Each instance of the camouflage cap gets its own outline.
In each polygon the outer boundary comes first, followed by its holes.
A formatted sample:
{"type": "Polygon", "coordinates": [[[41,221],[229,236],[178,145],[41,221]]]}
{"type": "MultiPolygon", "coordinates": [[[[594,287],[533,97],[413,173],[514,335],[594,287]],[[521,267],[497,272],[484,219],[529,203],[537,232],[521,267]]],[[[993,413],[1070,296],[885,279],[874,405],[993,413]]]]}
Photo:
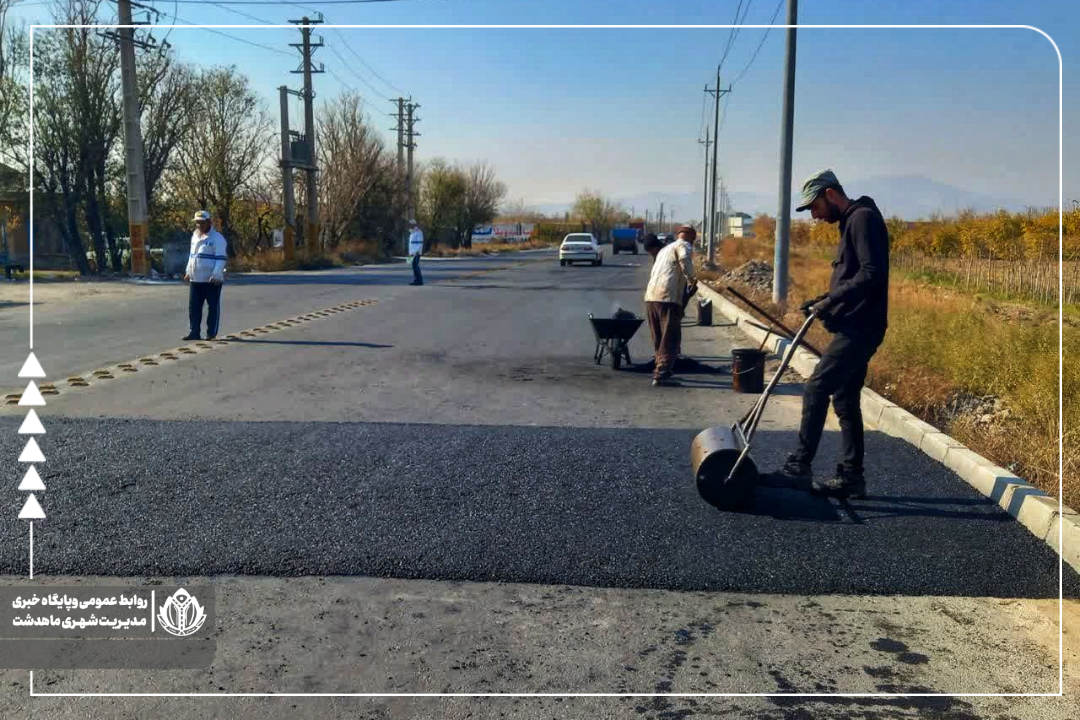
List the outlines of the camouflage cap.
{"type": "Polygon", "coordinates": [[[838,186],[841,184],[831,169],[825,169],[807,178],[802,187],[800,202],[796,209],[797,212],[801,212],[807,209],[824,190],[830,187],[838,186]]]}

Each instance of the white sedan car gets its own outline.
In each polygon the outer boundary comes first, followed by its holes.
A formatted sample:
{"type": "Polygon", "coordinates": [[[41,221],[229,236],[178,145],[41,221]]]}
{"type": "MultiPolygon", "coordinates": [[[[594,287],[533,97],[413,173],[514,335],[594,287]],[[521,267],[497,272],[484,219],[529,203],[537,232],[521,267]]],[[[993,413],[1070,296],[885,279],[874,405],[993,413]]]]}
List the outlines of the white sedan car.
{"type": "Polygon", "coordinates": [[[560,267],[577,262],[589,262],[595,266],[603,264],[603,252],[596,238],[590,233],[573,233],[565,236],[559,251],[560,267]]]}

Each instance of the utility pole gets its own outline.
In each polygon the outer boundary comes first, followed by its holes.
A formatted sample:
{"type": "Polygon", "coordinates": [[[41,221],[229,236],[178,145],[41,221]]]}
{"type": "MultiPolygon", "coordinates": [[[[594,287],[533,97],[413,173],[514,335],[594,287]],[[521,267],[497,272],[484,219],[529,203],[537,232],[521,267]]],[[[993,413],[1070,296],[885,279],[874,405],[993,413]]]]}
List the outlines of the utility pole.
{"type": "Polygon", "coordinates": [[[780,204],[776,229],[776,238],[774,262],[773,302],[783,307],[786,303],[788,288],[788,263],[790,230],[792,167],[795,64],[796,58],[797,0],[787,0],[787,24],[783,94],[781,147],[780,204]]]}
{"type": "MultiPolygon", "coordinates": [[[[396,102],[397,107],[396,118],[396,126],[391,129],[397,133],[397,168],[398,178],[403,177],[405,172],[405,161],[404,157],[405,143],[405,98],[400,97],[390,102],[396,102]]],[[[408,217],[398,217],[395,227],[395,237],[402,236],[408,217]]],[[[403,247],[402,253],[408,255],[408,242],[407,238],[402,237],[401,242],[403,247]]],[[[411,215],[411,211],[406,207],[403,213],[411,215]]],[[[406,203],[410,196],[406,195],[406,203]]]]}
{"type": "Polygon", "coordinates": [[[150,266],[146,253],[145,245],[149,232],[149,224],[140,118],[141,114],[136,74],[135,41],[132,17],[132,0],[118,0],[119,23],[130,27],[119,28],[121,74],[122,82],[124,138],[127,182],[128,220],[131,251],[131,274],[136,275],[150,275],[150,266]]]}
{"type": "Polygon", "coordinates": [[[702,232],[701,235],[702,242],[708,237],[708,229],[710,226],[708,214],[709,169],[709,149],[712,144],[709,134],[709,127],[706,126],[704,140],[699,139],[697,143],[705,145],[703,192],[702,232]]]}
{"type": "Polygon", "coordinates": [[[407,147],[407,177],[408,199],[408,211],[411,216],[415,216],[414,167],[414,150],[417,146],[413,140],[421,134],[414,131],[414,124],[421,119],[414,115],[414,111],[421,106],[417,103],[413,103],[411,97],[405,107],[407,112],[406,121],[407,147]]]}
{"type": "Polygon", "coordinates": [[[293,187],[293,173],[294,167],[292,151],[292,134],[290,130],[289,115],[289,95],[302,95],[284,86],[279,86],[280,98],[281,132],[282,151],[281,162],[283,185],[283,205],[285,225],[284,229],[283,252],[285,260],[290,261],[295,258],[295,235],[294,231],[296,226],[295,207],[295,199],[293,187]]]}
{"type": "Polygon", "coordinates": [[[400,97],[396,99],[397,107],[397,112],[396,116],[397,122],[396,126],[391,129],[397,132],[397,167],[400,174],[404,169],[404,132],[405,128],[404,121],[404,107],[405,99],[400,97]]]}
{"type": "Polygon", "coordinates": [[[325,68],[321,63],[319,69],[314,69],[312,61],[313,52],[324,44],[321,37],[317,43],[311,43],[311,25],[323,23],[322,13],[318,18],[313,20],[306,16],[299,20],[289,20],[294,24],[301,24],[302,42],[290,44],[301,51],[302,59],[302,68],[292,71],[293,74],[302,74],[304,78],[304,88],[303,93],[305,116],[305,132],[307,159],[307,190],[306,194],[307,206],[307,225],[305,229],[306,246],[309,253],[313,254],[317,251],[319,236],[319,221],[317,187],[317,159],[315,141],[315,131],[312,79],[312,75],[325,72],[325,68]]]}
{"type": "MultiPolygon", "coordinates": [[[[704,91],[714,97],[713,145],[711,189],[710,196],[711,206],[710,219],[711,225],[715,226],[717,217],[717,176],[718,144],[719,116],[720,98],[731,91],[730,85],[727,90],[720,89],[720,65],[717,66],[716,87],[710,90],[707,85],[704,91]]],[[[714,236],[718,236],[717,227],[712,227],[708,236],[706,266],[714,266],[715,250],[714,236]]]]}
{"type": "Polygon", "coordinates": [[[661,200],[659,211],[658,228],[659,232],[664,232],[664,204],[661,200]]]}
{"type": "Polygon", "coordinates": [[[719,207],[717,223],[718,231],[718,243],[727,235],[727,194],[725,182],[722,175],[720,179],[719,200],[719,207]]]}

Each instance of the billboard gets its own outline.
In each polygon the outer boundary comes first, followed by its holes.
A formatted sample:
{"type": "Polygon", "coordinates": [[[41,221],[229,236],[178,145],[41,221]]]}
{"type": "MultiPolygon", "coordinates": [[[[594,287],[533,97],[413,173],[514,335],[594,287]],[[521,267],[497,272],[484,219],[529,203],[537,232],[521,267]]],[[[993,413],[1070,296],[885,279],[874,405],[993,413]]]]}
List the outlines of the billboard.
{"type": "Polygon", "coordinates": [[[525,242],[532,238],[536,223],[506,223],[477,226],[472,232],[472,241],[476,243],[497,242],[525,242]]]}

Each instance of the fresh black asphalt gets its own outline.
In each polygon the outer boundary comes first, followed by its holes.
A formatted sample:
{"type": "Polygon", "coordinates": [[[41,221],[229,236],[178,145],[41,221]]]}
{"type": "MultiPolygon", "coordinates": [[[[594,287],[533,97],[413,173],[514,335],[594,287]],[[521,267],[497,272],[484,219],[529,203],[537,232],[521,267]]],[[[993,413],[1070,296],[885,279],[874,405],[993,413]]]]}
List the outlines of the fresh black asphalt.
{"type": "MultiPolygon", "coordinates": [[[[48,490],[38,494],[48,518],[35,524],[35,574],[170,576],[229,574],[277,575],[358,575],[449,580],[529,582],[615,587],[815,594],[883,594],[1057,598],[1059,557],[1039,539],[941,465],[900,440],[877,433],[867,434],[868,498],[844,503],[790,490],[760,489],[753,511],[723,514],[703,502],[694,490],[688,457],[695,430],[670,430],[325,423],[178,422],[52,418],[40,444],[48,460],[38,468],[48,490]]],[[[2,494],[10,521],[0,524],[0,573],[20,575],[28,570],[27,522],[15,520],[25,496],[12,473],[2,494]]],[[[759,431],[753,455],[762,469],[777,465],[794,442],[793,434],[759,431]]],[[[6,458],[16,459],[24,442],[13,419],[0,422],[0,445],[6,458]]],[[[828,472],[839,439],[831,433],[824,438],[817,472],[828,472]]],[[[1080,578],[1066,566],[1065,595],[1080,596],[1080,578]]]]}

